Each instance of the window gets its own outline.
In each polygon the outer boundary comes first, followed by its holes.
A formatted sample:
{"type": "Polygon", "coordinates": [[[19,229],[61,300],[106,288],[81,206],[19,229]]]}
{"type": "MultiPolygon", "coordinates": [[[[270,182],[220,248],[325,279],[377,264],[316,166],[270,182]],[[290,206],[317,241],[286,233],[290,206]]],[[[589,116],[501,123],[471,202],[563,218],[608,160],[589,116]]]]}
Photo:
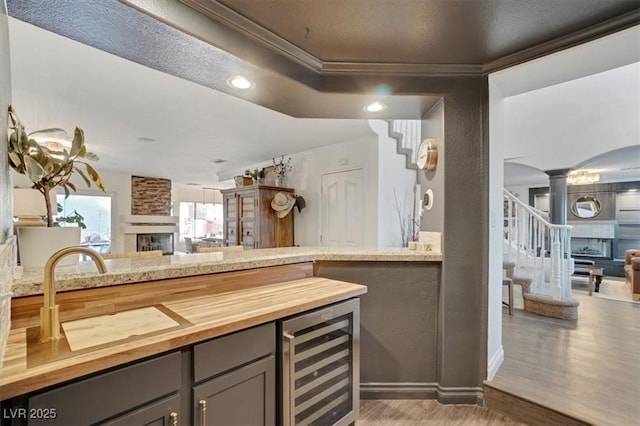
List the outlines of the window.
{"type": "MultiPolygon", "coordinates": [[[[102,253],[110,252],[111,236],[111,197],[107,196],[81,195],[77,195],[73,194],[65,199],[64,195],[56,194],[56,200],[58,204],[62,209],[54,218],[54,222],[58,218],[72,216],[76,212],[84,218],[83,221],[86,226],[82,231],[81,245],[92,248],[102,253]]],[[[61,226],[77,226],[74,224],[60,223],[61,226]]]]}
{"type": "Polygon", "coordinates": [[[199,238],[222,238],[223,222],[223,209],[222,204],[187,202],[179,202],[179,219],[180,239],[184,241],[184,237],[199,238]]]}

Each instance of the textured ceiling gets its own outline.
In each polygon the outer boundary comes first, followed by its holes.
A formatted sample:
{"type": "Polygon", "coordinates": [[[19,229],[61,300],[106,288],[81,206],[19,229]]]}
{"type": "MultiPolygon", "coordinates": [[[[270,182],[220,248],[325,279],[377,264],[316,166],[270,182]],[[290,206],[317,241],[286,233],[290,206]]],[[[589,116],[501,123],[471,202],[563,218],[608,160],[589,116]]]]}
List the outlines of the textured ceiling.
{"type": "MultiPolygon", "coordinates": [[[[215,10],[205,15],[177,0],[122,0],[80,1],[6,0],[10,16],[97,49],[143,66],[116,72],[118,61],[87,63],[91,55],[79,51],[73,61],[61,54],[57,74],[38,65],[44,46],[28,42],[18,54],[32,59],[23,65],[51,74],[50,87],[33,90],[33,80],[25,80],[22,90],[31,92],[30,102],[38,103],[38,96],[81,82],[73,99],[57,112],[68,118],[82,116],[104,143],[105,161],[113,161],[115,169],[149,175],[163,175],[181,169],[179,181],[216,185],[215,172],[230,166],[210,164],[217,157],[231,159],[235,167],[316,146],[324,131],[326,144],[338,142],[339,134],[357,136],[367,134],[360,126],[350,127],[346,121],[337,133],[321,129],[319,123],[289,121],[272,111],[303,118],[419,118],[444,94],[424,92],[424,77],[455,76],[479,77],[489,71],[524,62],[640,23],[640,2],[636,0],[511,0],[459,1],[345,0],[339,1],[231,0],[206,2],[215,10]],[[132,138],[154,136],[150,133],[161,128],[166,133],[171,150],[162,151],[159,144],[152,149],[126,142],[132,138]],[[238,92],[226,85],[226,78],[232,73],[243,73],[256,81],[256,91],[238,92]],[[382,113],[367,116],[361,106],[375,99],[384,99],[390,107],[382,113]],[[185,146],[198,143],[205,154],[196,158],[180,152],[174,140],[185,146]],[[301,130],[310,125],[316,126],[297,141],[287,140],[285,128],[301,130]],[[175,123],[193,119],[197,126],[185,126],[186,132],[172,134],[172,106],[175,123]],[[128,163],[141,153],[154,152],[149,162],[128,163]],[[254,122],[242,141],[242,122],[254,122]],[[94,69],[96,74],[82,80],[75,75],[94,69]],[[145,66],[161,72],[146,78],[145,66]],[[113,137],[117,137],[119,149],[108,149],[113,137]],[[234,96],[238,102],[228,102],[224,94],[234,96]],[[163,77],[162,73],[177,77],[179,82],[163,77]],[[327,90],[328,86],[339,87],[338,93],[327,90]],[[255,110],[255,104],[274,110],[255,110]],[[124,153],[118,158],[108,158],[115,153],[124,153]]],[[[580,61],[573,60],[564,67],[572,70],[561,78],[567,81],[580,61]]],[[[36,117],[28,117],[35,127],[47,127],[36,117]]],[[[592,64],[601,61],[602,54],[588,58],[592,64]]],[[[542,87],[539,81],[526,88],[542,87]]],[[[46,52],[56,57],[56,50],[46,52]]]]}
{"type": "Polygon", "coordinates": [[[180,0],[187,4],[196,4],[216,12],[220,10],[216,3],[223,5],[232,11],[289,42],[324,62],[345,62],[423,64],[484,64],[566,35],[638,8],[638,0],[583,0],[579,1],[539,0],[494,0],[472,1],[448,0],[333,0],[311,1],[258,0],[180,0]]]}

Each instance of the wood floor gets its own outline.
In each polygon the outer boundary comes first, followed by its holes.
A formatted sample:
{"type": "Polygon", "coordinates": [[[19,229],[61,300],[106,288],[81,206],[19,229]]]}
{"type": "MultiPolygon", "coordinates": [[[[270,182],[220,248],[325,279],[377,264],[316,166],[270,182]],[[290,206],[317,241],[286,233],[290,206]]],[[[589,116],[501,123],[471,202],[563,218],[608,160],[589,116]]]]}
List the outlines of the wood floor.
{"type": "Polygon", "coordinates": [[[432,425],[443,426],[470,425],[477,426],[488,425],[497,426],[501,425],[516,426],[522,424],[496,411],[487,408],[474,405],[443,405],[434,400],[365,400],[360,403],[360,419],[356,422],[356,426],[371,426],[432,425]]]}
{"type": "Polygon", "coordinates": [[[587,424],[624,426],[640,424],[640,304],[592,297],[575,292],[574,297],[580,301],[578,322],[570,322],[533,315],[516,310],[515,316],[503,315],[503,343],[505,354],[504,362],[489,385],[582,420],[587,424]]]}

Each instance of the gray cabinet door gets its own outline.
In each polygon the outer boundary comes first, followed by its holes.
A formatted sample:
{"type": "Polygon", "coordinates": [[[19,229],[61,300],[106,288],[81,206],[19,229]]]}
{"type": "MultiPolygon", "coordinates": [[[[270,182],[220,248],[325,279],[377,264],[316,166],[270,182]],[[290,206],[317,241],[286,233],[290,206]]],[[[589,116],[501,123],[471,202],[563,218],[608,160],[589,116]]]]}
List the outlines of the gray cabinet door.
{"type": "Polygon", "coordinates": [[[272,355],[228,373],[205,382],[193,388],[194,400],[194,424],[205,424],[209,426],[244,426],[275,425],[275,357],[272,355]],[[205,417],[206,423],[201,421],[205,417]]]}
{"type": "Polygon", "coordinates": [[[99,424],[103,426],[171,426],[183,424],[187,424],[184,420],[180,418],[179,412],[181,396],[177,394],[172,396],[151,404],[145,406],[125,415],[104,423],[99,424]]]}
{"type": "Polygon", "coordinates": [[[178,391],[181,386],[181,352],[173,352],[117,369],[31,396],[28,400],[28,411],[36,414],[43,413],[47,414],[47,410],[55,409],[55,417],[29,417],[29,426],[83,426],[100,422],[143,405],[151,401],[178,391]]]}

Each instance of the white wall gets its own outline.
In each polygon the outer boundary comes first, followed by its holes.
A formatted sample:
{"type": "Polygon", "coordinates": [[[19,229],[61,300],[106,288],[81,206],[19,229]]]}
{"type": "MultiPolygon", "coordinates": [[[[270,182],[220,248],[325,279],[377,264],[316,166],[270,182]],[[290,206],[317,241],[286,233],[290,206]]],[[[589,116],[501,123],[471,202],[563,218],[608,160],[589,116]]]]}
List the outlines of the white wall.
{"type": "Polygon", "coordinates": [[[365,240],[364,245],[369,246],[375,246],[378,238],[377,224],[378,220],[377,206],[378,202],[377,187],[378,165],[377,161],[378,151],[377,139],[372,136],[332,145],[291,155],[293,168],[292,174],[287,178],[289,185],[295,189],[295,193],[304,197],[307,207],[300,213],[294,208],[294,236],[296,245],[307,246],[315,246],[320,245],[320,200],[321,178],[322,174],[352,170],[362,168],[365,185],[364,192],[364,208],[365,240]]]}
{"type": "Polygon", "coordinates": [[[519,200],[529,205],[529,186],[525,185],[509,185],[504,181],[504,188],[511,192],[512,194],[516,195],[519,200]]]}
{"type": "Polygon", "coordinates": [[[388,136],[388,122],[381,120],[369,120],[369,124],[373,131],[378,134],[378,187],[377,191],[378,197],[377,209],[378,213],[378,239],[377,246],[381,248],[388,247],[402,247],[402,234],[399,214],[405,221],[414,217],[414,189],[417,179],[415,170],[406,169],[406,157],[397,153],[397,141],[388,136]]]}
{"type": "Polygon", "coordinates": [[[176,184],[172,184],[172,203],[187,202],[196,202],[200,203],[204,202],[209,203],[214,203],[223,204],[223,199],[222,194],[218,189],[197,187],[176,184]]]}
{"type": "Polygon", "coordinates": [[[500,366],[504,358],[504,353],[501,340],[502,334],[502,292],[503,208],[503,155],[504,133],[504,98],[500,90],[490,76],[489,81],[489,201],[489,230],[488,300],[487,355],[487,378],[491,379],[500,366]]]}

